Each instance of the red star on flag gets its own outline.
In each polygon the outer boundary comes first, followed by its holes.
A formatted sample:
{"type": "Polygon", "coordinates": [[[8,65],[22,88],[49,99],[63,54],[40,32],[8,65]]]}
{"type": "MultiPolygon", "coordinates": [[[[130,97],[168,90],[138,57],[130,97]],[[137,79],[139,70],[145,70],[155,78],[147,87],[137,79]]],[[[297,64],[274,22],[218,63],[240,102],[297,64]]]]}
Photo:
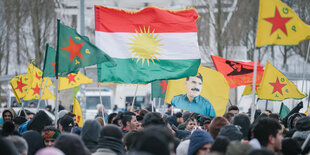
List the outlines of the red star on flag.
{"type": "Polygon", "coordinates": [[[40,95],[40,87],[38,85],[37,83],[35,88],[32,88],[34,92],[33,95],[37,94],[40,95]]]}
{"type": "Polygon", "coordinates": [[[23,93],[23,89],[22,89],[24,86],[28,86],[26,84],[22,83],[22,78],[21,76],[20,81],[17,81],[17,87],[14,89],[19,89],[21,93],[23,93]]]}
{"type": "Polygon", "coordinates": [[[277,8],[276,8],[274,17],[268,18],[263,19],[269,22],[273,25],[272,27],[271,34],[277,30],[277,29],[281,29],[283,33],[284,32],[287,36],[287,32],[285,24],[291,19],[293,18],[291,17],[281,17],[281,16],[277,8]]]}
{"type": "Polygon", "coordinates": [[[278,91],[281,95],[283,95],[282,91],[282,87],[283,87],[287,84],[281,84],[279,81],[278,76],[275,83],[268,83],[274,87],[272,94],[278,91]]]}
{"type": "Polygon", "coordinates": [[[163,79],[161,83],[156,83],[159,84],[162,88],[162,93],[164,93],[166,91],[168,83],[164,80],[163,79]]]}
{"type": "Polygon", "coordinates": [[[42,77],[43,76],[39,76],[37,72],[36,75],[36,77],[39,81],[42,77]]]}
{"type": "Polygon", "coordinates": [[[74,78],[76,77],[76,75],[70,74],[66,77],[69,81],[69,85],[71,82],[76,82],[74,78]]]}
{"type": "Polygon", "coordinates": [[[54,71],[52,72],[55,72],[55,67],[56,63],[49,63],[54,67],[54,71]]]}
{"type": "Polygon", "coordinates": [[[69,36],[69,46],[61,48],[62,49],[67,51],[70,52],[70,63],[75,57],[76,56],[77,56],[83,59],[84,59],[82,54],[81,54],[80,50],[82,47],[84,43],[84,42],[77,44],[72,40],[71,36],[69,36]]]}

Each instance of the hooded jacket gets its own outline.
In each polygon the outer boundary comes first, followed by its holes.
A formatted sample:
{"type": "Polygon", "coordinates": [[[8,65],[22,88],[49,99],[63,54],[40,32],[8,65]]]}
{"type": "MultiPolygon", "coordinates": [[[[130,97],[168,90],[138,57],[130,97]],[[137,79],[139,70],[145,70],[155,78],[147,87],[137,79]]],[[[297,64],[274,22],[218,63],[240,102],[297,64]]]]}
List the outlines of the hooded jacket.
{"type": "Polygon", "coordinates": [[[113,137],[107,136],[103,136],[105,137],[100,137],[98,142],[97,151],[96,153],[95,151],[95,155],[98,155],[107,151],[102,151],[104,150],[108,150],[109,153],[112,149],[112,151],[119,155],[123,155],[124,153],[124,147],[123,142],[119,139],[113,137]]]}
{"type": "Polygon", "coordinates": [[[248,135],[251,123],[250,124],[250,120],[249,117],[243,114],[239,114],[235,115],[232,121],[232,124],[237,125],[241,127],[240,131],[241,131],[243,135],[243,139],[246,140],[248,140],[248,135]]]}
{"type": "Polygon", "coordinates": [[[27,141],[28,147],[28,155],[33,155],[40,149],[44,147],[44,145],[43,138],[39,132],[32,130],[31,130],[24,132],[22,135],[22,137],[27,141]]]}
{"type": "MultiPolygon", "coordinates": [[[[4,118],[4,113],[6,112],[10,112],[12,116],[12,120],[11,121],[13,121],[13,119],[17,116],[15,111],[13,110],[15,109],[9,108],[5,109],[2,113],[2,118],[4,118]]],[[[5,120],[2,121],[5,122],[5,120]]]]}
{"type": "Polygon", "coordinates": [[[27,129],[30,130],[35,130],[39,132],[42,132],[45,126],[47,126],[52,125],[52,121],[48,115],[43,111],[38,111],[40,112],[36,113],[34,117],[29,122],[27,126],[27,129]]]}
{"type": "Polygon", "coordinates": [[[190,141],[188,151],[188,155],[194,155],[194,153],[198,151],[199,148],[205,144],[209,143],[213,143],[214,141],[212,137],[207,131],[197,130],[193,132],[190,138],[190,141]]]}
{"type": "Polygon", "coordinates": [[[101,127],[98,121],[96,120],[87,120],[84,124],[84,125],[81,132],[81,136],[82,140],[87,148],[88,148],[91,153],[92,153],[96,152],[97,148],[97,146],[100,134],[100,129],[101,127]]]}
{"type": "Polygon", "coordinates": [[[69,133],[64,133],[60,135],[55,142],[54,147],[55,147],[59,149],[67,155],[85,155],[89,152],[88,151],[80,137],[78,135],[69,133]]]}

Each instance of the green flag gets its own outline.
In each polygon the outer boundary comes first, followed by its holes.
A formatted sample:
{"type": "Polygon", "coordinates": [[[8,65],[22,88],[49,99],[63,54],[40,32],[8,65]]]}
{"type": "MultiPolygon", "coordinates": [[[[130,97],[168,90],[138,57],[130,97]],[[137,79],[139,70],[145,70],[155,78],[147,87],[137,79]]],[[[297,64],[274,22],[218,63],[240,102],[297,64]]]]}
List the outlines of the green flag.
{"type": "Polygon", "coordinates": [[[116,62],[108,55],[102,51],[96,46],[90,42],[88,38],[79,34],[73,29],[65,25],[61,24],[58,19],[58,32],[57,51],[58,53],[56,58],[56,62],[60,62],[56,66],[56,73],[64,73],[64,75],[71,73],[77,73],[78,68],[80,68],[92,65],[104,63],[110,66],[116,66],[116,62]]]}
{"type": "Polygon", "coordinates": [[[168,80],[158,80],[151,83],[151,89],[152,99],[155,98],[165,98],[167,88],[168,82],[168,80]]]}
{"type": "Polygon", "coordinates": [[[284,118],[289,114],[290,110],[282,101],[280,111],[279,115],[280,113],[280,118],[283,119],[284,118]]]}
{"type": "Polygon", "coordinates": [[[55,71],[56,69],[55,66],[56,68],[55,64],[56,65],[55,61],[56,57],[56,53],[55,49],[49,46],[49,44],[46,44],[45,58],[44,62],[43,71],[43,77],[55,77],[55,71]]]}

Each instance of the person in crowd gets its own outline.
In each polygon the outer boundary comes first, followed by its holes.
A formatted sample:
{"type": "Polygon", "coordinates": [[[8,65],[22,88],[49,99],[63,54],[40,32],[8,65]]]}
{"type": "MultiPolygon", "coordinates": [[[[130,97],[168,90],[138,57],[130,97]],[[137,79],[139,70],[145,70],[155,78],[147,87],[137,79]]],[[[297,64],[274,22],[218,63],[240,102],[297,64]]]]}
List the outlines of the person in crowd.
{"type": "Polygon", "coordinates": [[[219,132],[222,127],[229,124],[228,120],[226,118],[222,117],[217,117],[213,118],[209,126],[209,129],[208,130],[211,135],[212,135],[212,136],[214,140],[217,136],[219,132]]]}
{"type": "Polygon", "coordinates": [[[54,144],[56,140],[59,136],[60,134],[60,130],[56,128],[53,126],[46,126],[44,130],[42,131],[42,135],[44,142],[45,147],[52,147],[54,144]]]}
{"type": "Polygon", "coordinates": [[[142,125],[145,129],[147,126],[156,125],[160,125],[164,126],[165,124],[165,123],[160,113],[156,112],[151,112],[147,114],[146,114],[143,119],[142,125]]]}
{"type": "Polygon", "coordinates": [[[219,132],[218,136],[223,136],[228,138],[232,141],[241,141],[243,138],[243,134],[240,130],[240,128],[239,130],[240,126],[231,125],[227,125],[223,127],[222,127],[219,132]]]}
{"type": "Polygon", "coordinates": [[[16,116],[16,112],[11,108],[6,108],[8,109],[5,109],[2,113],[3,122],[7,121],[11,121],[11,123],[16,116]]]}
{"type": "Polygon", "coordinates": [[[30,130],[34,130],[39,132],[40,133],[42,132],[45,126],[53,125],[52,124],[52,120],[50,118],[44,111],[40,110],[33,118],[34,119],[30,120],[27,126],[27,129],[30,130]]]}
{"type": "Polygon", "coordinates": [[[207,116],[200,116],[199,120],[199,124],[202,128],[204,130],[208,130],[208,128],[211,122],[212,118],[207,116]]]}
{"type": "Polygon", "coordinates": [[[28,153],[26,154],[30,155],[33,155],[40,149],[44,147],[43,137],[41,135],[38,131],[31,130],[24,132],[22,135],[22,137],[26,140],[28,147],[28,153]]]}
{"type": "Polygon", "coordinates": [[[12,145],[14,145],[16,149],[19,154],[20,155],[27,155],[28,151],[28,145],[25,139],[19,136],[9,136],[5,138],[14,144],[12,145]]]}
{"type": "Polygon", "coordinates": [[[136,116],[136,117],[138,124],[136,128],[137,131],[142,131],[143,129],[142,123],[143,119],[143,117],[139,115],[136,116]]]}
{"type": "Polygon", "coordinates": [[[27,121],[28,120],[24,117],[18,116],[19,117],[15,117],[13,120],[15,127],[15,131],[18,132],[18,129],[20,125],[27,121]]]}
{"type": "Polygon", "coordinates": [[[192,132],[192,130],[194,130],[197,126],[197,120],[194,118],[190,118],[185,122],[187,122],[186,125],[186,129],[184,129],[190,132],[192,132]]]}
{"type": "Polygon", "coordinates": [[[32,101],[29,106],[29,108],[35,108],[35,105],[32,101]]]}
{"type": "Polygon", "coordinates": [[[125,152],[124,148],[125,148],[123,143],[122,140],[122,133],[121,129],[117,126],[112,124],[108,124],[101,129],[100,134],[100,135],[97,147],[97,151],[91,155],[110,155],[114,154],[119,155],[123,155],[125,152]]]}
{"type": "Polygon", "coordinates": [[[108,115],[105,111],[104,106],[101,104],[97,104],[96,106],[97,110],[97,114],[96,114],[95,118],[100,117],[102,117],[106,120],[108,116],[108,115]]]}
{"type": "Polygon", "coordinates": [[[245,155],[250,151],[253,149],[251,145],[247,143],[245,143],[238,141],[234,141],[230,142],[227,148],[226,153],[225,155],[245,155]]]}
{"type": "Polygon", "coordinates": [[[52,106],[51,105],[47,105],[45,108],[45,110],[51,113],[52,113],[52,106]]]}
{"type": "Polygon", "coordinates": [[[188,150],[190,142],[190,141],[191,140],[187,139],[181,142],[180,143],[177,147],[176,152],[177,155],[187,155],[188,154],[188,150]]]}
{"type": "Polygon", "coordinates": [[[120,111],[121,112],[117,112],[119,113],[117,114],[112,122],[112,124],[114,124],[120,127],[123,127],[122,119],[123,115],[124,112],[120,111]]]}
{"type": "Polygon", "coordinates": [[[195,130],[190,137],[190,141],[188,151],[188,155],[204,155],[210,152],[212,145],[214,141],[212,137],[207,131],[199,130],[195,130]]]}
{"type": "Polygon", "coordinates": [[[302,146],[306,139],[309,134],[310,136],[310,117],[308,116],[304,117],[302,117],[296,121],[295,130],[296,130],[293,135],[292,138],[297,141],[300,147],[302,146]]]}
{"type": "Polygon", "coordinates": [[[86,120],[82,129],[81,136],[82,140],[87,148],[92,153],[96,152],[99,138],[100,134],[101,125],[100,124],[97,120],[86,120]]]}
{"type": "Polygon", "coordinates": [[[235,114],[229,112],[227,113],[226,113],[222,116],[225,118],[230,122],[231,122],[234,117],[235,114]]]}
{"type": "Polygon", "coordinates": [[[17,103],[18,102],[14,100],[12,106],[13,107],[18,107],[17,103]]]}
{"type": "Polygon", "coordinates": [[[108,116],[108,122],[106,123],[111,124],[112,124],[112,123],[114,120],[117,114],[118,113],[110,113],[108,116]]]}
{"type": "Polygon", "coordinates": [[[104,120],[102,119],[104,118],[98,117],[94,120],[97,120],[100,124],[102,128],[105,124],[104,120]]]}
{"type": "Polygon", "coordinates": [[[17,155],[18,153],[16,148],[12,142],[0,136],[0,154],[3,155],[1,154],[6,155],[17,155]]]}
{"type": "Polygon", "coordinates": [[[289,128],[288,125],[288,120],[290,116],[296,113],[299,113],[300,109],[304,108],[303,107],[303,102],[302,101],[296,105],[289,113],[288,115],[287,113],[287,116],[283,118],[282,123],[285,127],[285,128],[289,128]]]}
{"type": "Polygon", "coordinates": [[[123,133],[126,133],[133,130],[136,130],[138,125],[138,120],[137,122],[136,115],[132,112],[124,112],[122,117],[122,121],[123,127],[122,129],[123,133]]]}
{"type": "Polygon", "coordinates": [[[233,105],[228,108],[228,113],[231,113],[235,115],[239,113],[239,108],[237,106],[233,105]]]}
{"type": "Polygon", "coordinates": [[[5,121],[7,122],[4,122],[2,129],[2,136],[17,135],[17,132],[15,132],[15,127],[14,123],[10,121],[5,121]]]}
{"type": "Polygon", "coordinates": [[[68,114],[64,114],[70,116],[73,120],[74,121],[74,125],[75,127],[78,126],[77,119],[76,120],[76,115],[74,113],[70,112],[66,113],[68,114]]]}
{"type": "Polygon", "coordinates": [[[261,119],[260,119],[254,124],[252,134],[253,132],[253,138],[257,139],[259,143],[262,147],[265,147],[270,150],[274,152],[277,152],[281,150],[282,148],[282,139],[283,141],[282,129],[281,125],[276,120],[268,118],[263,118],[261,119]]]}
{"type": "Polygon", "coordinates": [[[37,152],[35,155],[65,155],[62,151],[57,148],[53,147],[46,147],[42,149],[41,149],[38,151],[37,152]]]}
{"type": "Polygon", "coordinates": [[[182,115],[183,115],[182,112],[178,112],[174,115],[177,117],[177,123],[180,124],[184,123],[184,121],[182,115]]]}
{"type": "Polygon", "coordinates": [[[173,108],[171,104],[168,104],[167,107],[167,111],[165,113],[166,115],[171,116],[172,108],[173,108]]]}
{"type": "Polygon", "coordinates": [[[214,141],[214,142],[211,148],[210,152],[215,153],[217,153],[219,155],[225,155],[226,153],[227,148],[230,142],[230,139],[226,138],[228,137],[221,136],[219,135],[214,141]]]}
{"type": "Polygon", "coordinates": [[[283,139],[282,144],[282,151],[283,155],[296,155],[301,154],[301,150],[302,151],[299,143],[295,139],[286,137],[286,138],[283,139]]]}
{"type": "Polygon", "coordinates": [[[61,133],[62,133],[66,132],[71,133],[74,126],[74,122],[72,118],[72,117],[66,115],[62,117],[59,122],[60,122],[59,125],[59,129],[61,133]]]}
{"type": "Polygon", "coordinates": [[[75,134],[69,133],[62,133],[56,140],[54,146],[55,147],[59,149],[66,155],[85,155],[90,154],[90,153],[84,144],[79,136],[75,134]]]}
{"type": "MultiPolygon", "coordinates": [[[[65,110],[65,108],[62,104],[62,101],[60,99],[58,103],[59,103],[59,104],[58,108],[59,107],[58,111],[61,112],[59,111],[65,110]]],[[[55,113],[55,110],[56,106],[53,110],[53,113],[55,113]]]]}
{"type": "Polygon", "coordinates": [[[241,127],[240,131],[243,133],[243,138],[241,139],[246,140],[250,139],[248,138],[251,122],[250,124],[250,120],[248,116],[244,114],[236,114],[233,119],[231,123],[234,125],[237,125],[241,127]]]}
{"type": "Polygon", "coordinates": [[[277,120],[281,125],[281,119],[279,114],[275,113],[271,113],[269,116],[269,118],[270,118],[277,120]]]}
{"type": "Polygon", "coordinates": [[[133,149],[134,147],[134,145],[137,140],[139,132],[134,130],[132,131],[131,131],[124,135],[123,141],[125,146],[125,149],[127,152],[133,149]]]}
{"type": "Polygon", "coordinates": [[[246,155],[275,155],[273,152],[267,149],[263,148],[264,149],[253,149],[249,151],[246,155]]]}

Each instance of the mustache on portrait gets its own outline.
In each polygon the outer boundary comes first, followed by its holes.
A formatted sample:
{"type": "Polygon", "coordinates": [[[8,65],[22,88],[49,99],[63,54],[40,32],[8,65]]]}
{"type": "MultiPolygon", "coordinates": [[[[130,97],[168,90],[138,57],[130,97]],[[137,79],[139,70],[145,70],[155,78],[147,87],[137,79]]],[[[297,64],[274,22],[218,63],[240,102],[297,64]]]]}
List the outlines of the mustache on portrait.
{"type": "Polygon", "coordinates": [[[199,92],[200,90],[197,88],[193,88],[190,90],[199,92]]]}

